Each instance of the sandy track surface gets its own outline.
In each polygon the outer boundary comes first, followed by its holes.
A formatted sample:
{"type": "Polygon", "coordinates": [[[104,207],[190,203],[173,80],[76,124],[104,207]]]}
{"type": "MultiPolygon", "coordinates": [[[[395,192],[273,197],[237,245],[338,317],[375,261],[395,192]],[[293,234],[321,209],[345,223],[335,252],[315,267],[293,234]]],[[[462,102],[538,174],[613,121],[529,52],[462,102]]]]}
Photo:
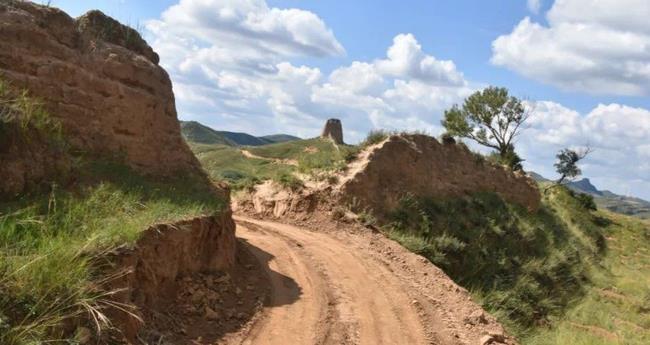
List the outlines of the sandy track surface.
{"type": "Polygon", "coordinates": [[[233,342],[245,344],[426,344],[437,343],[427,333],[414,303],[405,292],[405,287],[395,276],[376,260],[358,255],[353,248],[328,235],[309,231],[285,224],[237,217],[237,235],[248,243],[250,251],[262,262],[268,261],[267,269],[272,285],[271,302],[258,322],[249,330],[247,335],[233,342]]]}
{"type": "Polygon", "coordinates": [[[495,319],[473,302],[467,291],[457,285],[437,267],[376,232],[350,230],[349,225],[338,224],[326,230],[327,225],[320,223],[318,230],[271,221],[235,216],[240,247],[255,257],[268,277],[271,287],[270,297],[259,314],[238,332],[222,338],[219,344],[262,344],[266,345],[315,344],[473,344],[516,344],[514,340],[508,337],[495,319]]]}

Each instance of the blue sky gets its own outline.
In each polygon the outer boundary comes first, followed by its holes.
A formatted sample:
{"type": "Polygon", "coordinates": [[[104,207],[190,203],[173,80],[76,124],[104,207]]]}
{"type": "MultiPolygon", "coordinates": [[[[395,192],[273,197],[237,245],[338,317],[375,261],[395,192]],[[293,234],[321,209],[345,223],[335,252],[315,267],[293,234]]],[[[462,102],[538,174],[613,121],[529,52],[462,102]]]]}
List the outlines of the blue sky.
{"type": "Polygon", "coordinates": [[[440,132],[439,120],[444,109],[486,85],[506,86],[513,95],[529,100],[533,118],[519,145],[527,167],[552,177],[554,155],[560,147],[590,145],[597,149],[582,170],[601,188],[650,198],[650,79],[650,4],[644,0],[505,0],[417,1],[227,0],[195,1],[142,1],[126,0],[76,1],[53,0],[52,4],[75,16],[95,7],[123,22],[140,27],[145,37],[161,55],[161,65],[167,69],[173,79],[180,119],[194,119],[219,129],[245,131],[255,134],[282,132],[313,137],[326,117],[342,117],[349,141],[359,141],[370,128],[423,129],[437,136],[440,132]]]}

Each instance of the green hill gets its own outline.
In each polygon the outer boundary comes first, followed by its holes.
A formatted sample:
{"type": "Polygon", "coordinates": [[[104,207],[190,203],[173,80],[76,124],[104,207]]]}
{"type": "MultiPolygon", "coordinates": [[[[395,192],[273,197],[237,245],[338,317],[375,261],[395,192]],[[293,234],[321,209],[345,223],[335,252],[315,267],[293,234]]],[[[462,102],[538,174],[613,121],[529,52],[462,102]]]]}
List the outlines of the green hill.
{"type": "Polygon", "coordinates": [[[202,144],[217,144],[231,146],[259,146],[289,141],[300,140],[300,138],[285,134],[279,134],[257,137],[246,133],[223,131],[218,131],[194,121],[181,121],[181,130],[183,135],[187,141],[202,144]]]}
{"type": "Polygon", "coordinates": [[[207,144],[218,144],[232,146],[236,146],[236,143],[228,139],[218,132],[212,129],[197,122],[193,121],[181,121],[181,130],[182,134],[187,141],[196,143],[207,144]]]}
{"type": "Polygon", "coordinates": [[[301,138],[295,136],[284,134],[277,134],[275,135],[270,135],[259,137],[262,139],[269,141],[273,143],[277,143],[286,142],[290,141],[301,140],[301,138]]]}

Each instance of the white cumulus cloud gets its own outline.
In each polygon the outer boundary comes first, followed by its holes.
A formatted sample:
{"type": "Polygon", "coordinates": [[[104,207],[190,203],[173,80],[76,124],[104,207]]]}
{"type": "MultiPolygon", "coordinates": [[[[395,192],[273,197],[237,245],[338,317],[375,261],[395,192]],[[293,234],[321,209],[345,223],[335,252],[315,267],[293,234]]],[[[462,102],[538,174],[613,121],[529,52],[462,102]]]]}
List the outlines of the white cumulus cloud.
{"type": "Polygon", "coordinates": [[[498,37],[492,44],[493,55],[491,60],[493,64],[507,67],[527,77],[568,90],[594,94],[631,95],[646,95],[650,93],[650,14],[650,1],[644,0],[556,0],[546,16],[548,25],[535,22],[527,17],[517,24],[511,33],[498,37]]]}
{"type": "Polygon", "coordinates": [[[425,52],[412,34],[398,34],[388,46],[385,57],[369,61],[355,61],[325,74],[319,68],[294,64],[295,58],[320,58],[343,55],[345,51],[330,28],[314,13],[294,8],[283,9],[270,7],[264,0],[229,1],[223,0],[181,0],[179,4],[170,7],[158,19],[147,22],[147,28],[153,45],[161,57],[161,63],[169,72],[173,80],[180,118],[192,118],[222,129],[246,131],[256,134],[284,132],[305,136],[315,136],[327,117],[340,117],[344,122],[351,141],[358,141],[373,127],[428,130],[436,134],[440,133],[439,122],[443,109],[460,100],[471,91],[468,83],[452,61],[439,59],[425,52]]]}
{"type": "Polygon", "coordinates": [[[617,104],[600,104],[587,113],[583,114],[551,101],[526,102],[526,104],[531,113],[528,123],[528,128],[524,131],[517,144],[521,154],[527,160],[526,166],[549,177],[554,177],[553,165],[557,151],[566,147],[574,148],[588,146],[595,149],[582,165],[584,175],[595,181],[597,186],[623,193],[629,189],[634,190],[635,194],[650,198],[650,181],[649,166],[646,162],[650,154],[650,147],[647,142],[650,137],[650,110],[617,104]]]}

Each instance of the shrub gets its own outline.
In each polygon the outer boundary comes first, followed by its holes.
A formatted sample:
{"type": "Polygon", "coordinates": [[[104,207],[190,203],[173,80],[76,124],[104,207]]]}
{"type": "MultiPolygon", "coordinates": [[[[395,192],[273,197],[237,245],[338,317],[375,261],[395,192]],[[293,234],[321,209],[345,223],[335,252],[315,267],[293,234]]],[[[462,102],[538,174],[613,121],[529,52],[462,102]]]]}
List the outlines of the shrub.
{"type": "Polygon", "coordinates": [[[497,153],[499,152],[494,152],[488,155],[488,160],[494,164],[506,166],[514,171],[523,170],[522,162],[524,162],[512,148],[503,154],[497,153]]]}
{"type": "Polygon", "coordinates": [[[18,91],[7,81],[0,79],[0,134],[7,136],[12,132],[12,128],[25,139],[29,140],[30,131],[35,131],[43,136],[53,144],[60,146],[64,144],[61,125],[59,121],[51,117],[40,101],[29,96],[27,90],[18,91]]]}
{"type": "Polygon", "coordinates": [[[235,182],[240,180],[246,177],[247,176],[243,173],[239,171],[231,170],[226,170],[221,173],[222,178],[230,182],[235,182]]]}
{"type": "Polygon", "coordinates": [[[302,180],[301,180],[291,173],[285,173],[287,172],[278,174],[274,177],[274,181],[282,186],[282,187],[287,188],[293,191],[297,191],[304,187],[302,180]]]}
{"type": "Polygon", "coordinates": [[[364,140],[360,145],[362,147],[366,147],[374,145],[379,143],[383,141],[389,137],[390,133],[384,130],[373,130],[368,133],[368,134],[364,140]]]}
{"type": "Polygon", "coordinates": [[[597,210],[597,206],[594,200],[594,197],[588,194],[584,193],[575,193],[574,197],[584,209],[588,210],[595,211],[597,210]]]}
{"type": "Polygon", "coordinates": [[[441,140],[443,144],[447,145],[451,145],[456,143],[456,141],[453,136],[449,133],[443,133],[441,137],[441,140]]]}

